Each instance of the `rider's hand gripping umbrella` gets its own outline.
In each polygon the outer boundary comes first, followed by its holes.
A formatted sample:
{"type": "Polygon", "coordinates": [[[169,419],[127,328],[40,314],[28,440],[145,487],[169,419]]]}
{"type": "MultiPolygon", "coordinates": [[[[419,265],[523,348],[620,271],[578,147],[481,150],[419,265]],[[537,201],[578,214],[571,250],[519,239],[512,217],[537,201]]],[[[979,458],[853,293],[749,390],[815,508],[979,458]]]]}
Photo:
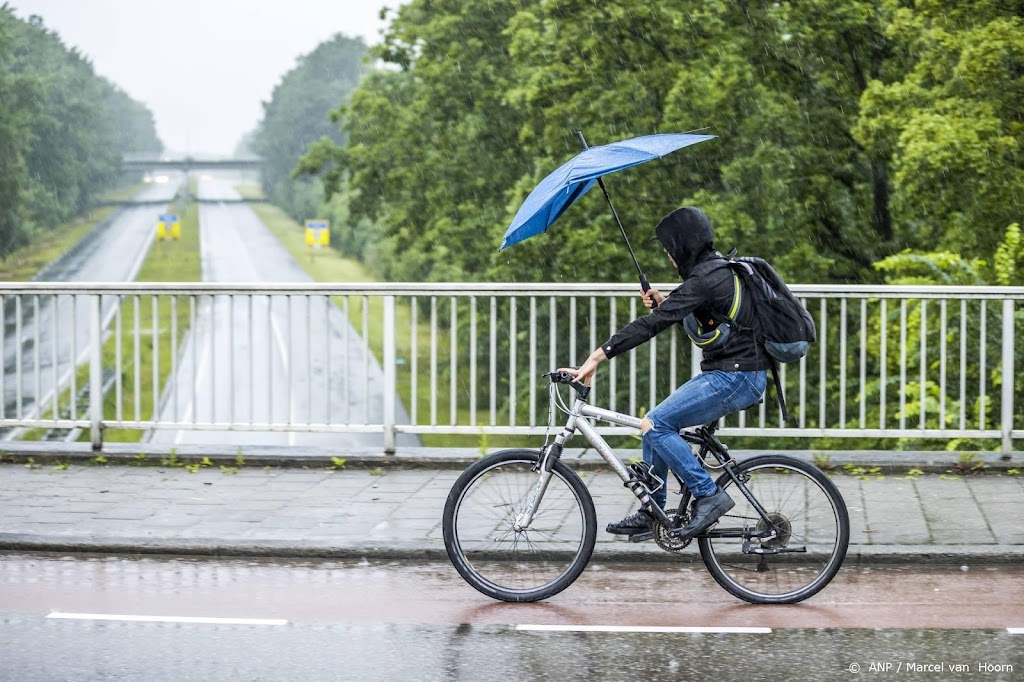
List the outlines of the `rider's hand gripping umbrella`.
{"type": "Polygon", "coordinates": [[[615,218],[639,274],[642,289],[645,293],[650,287],[637,261],[617,213],[601,178],[606,174],[662,157],[676,150],[714,138],[714,135],[678,134],[657,134],[638,137],[596,147],[588,147],[583,134],[578,132],[584,151],[558,168],[538,184],[523,203],[505,234],[499,250],[543,232],[573,203],[587,192],[596,183],[600,186],[615,218]]]}

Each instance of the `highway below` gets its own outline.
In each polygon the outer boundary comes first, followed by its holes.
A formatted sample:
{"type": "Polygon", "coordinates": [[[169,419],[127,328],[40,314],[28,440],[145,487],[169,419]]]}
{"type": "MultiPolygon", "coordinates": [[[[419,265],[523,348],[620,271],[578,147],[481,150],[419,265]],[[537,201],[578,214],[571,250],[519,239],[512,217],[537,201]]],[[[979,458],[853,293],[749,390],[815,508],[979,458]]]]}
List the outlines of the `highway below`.
{"type": "MultiPolygon", "coordinates": [[[[55,391],[68,386],[73,368],[85,359],[90,347],[88,301],[84,298],[41,296],[36,299],[23,299],[19,317],[14,300],[4,301],[2,351],[4,363],[3,386],[3,416],[36,416],[38,402],[45,408],[51,406],[55,391]],[[19,365],[21,391],[18,399],[19,365]]],[[[149,204],[120,210],[37,275],[36,281],[59,282],[133,282],[154,238],[159,214],[166,210],[166,205],[149,204]]],[[[134,198],[140,201],[171,201],[185,179],[182,174],[171,174],[166,184],[153,184],[134,198]]],[[[102,318],[105,324],[113,314],[115,301],[108,296],[103,303],[102,318]]],[[[17,432],[13,430],[5,435],[9,438],[17,432]]]]}
{"type": "MultiPolygon", "coordinates": [[[[252,297],[205,296],[198,308],[196,326],[182,344],[177,374],[163,392],[160,422],[203,424],[204,429],[154,429],[148,440],[163,444],[316,445],[344,447],[384,445],[380,433],[332,433],[301,431],[303,424],[383,423],[382,369],[336,305],[321,297],[259,295],[252,297]],[[232,430],[230,425],[237,424],[274,424],[278,430],[232,430]]],[[[313,281],[247,205],[232,203],[212,203],[208,200],[240,198],[228,182],[206,176],[199,184],[200,220],[203,279],[207,282],[274,283],[313,281]]],[[[419,440],[412,436],[399,436],[399,444],[417,445],[419,440]]],[[[396,405],[396,419],[409,421],[403,406],[396,405]]]]}

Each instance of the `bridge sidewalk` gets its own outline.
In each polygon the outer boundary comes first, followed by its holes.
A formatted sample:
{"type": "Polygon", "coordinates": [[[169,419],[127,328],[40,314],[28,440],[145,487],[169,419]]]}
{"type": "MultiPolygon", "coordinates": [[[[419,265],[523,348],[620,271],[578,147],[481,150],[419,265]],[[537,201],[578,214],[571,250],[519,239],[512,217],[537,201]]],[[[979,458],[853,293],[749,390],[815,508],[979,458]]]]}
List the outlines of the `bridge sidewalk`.
{"type": "MultiPolygon", "coordinates": [[[[308,452],[300,460],[277,451],[247,448],[242,467],[226,452],[181,449],[176,457],[198,463],[192,467],[149,465],[169,457],[137,447],[108,447],[102,464],[85,448],[7,444],[0,470],[0,551],[151,553],[233,556],[442,558],[441,515],[446,496],[457,475],[479,452],[419,449],[390,457],[371,452],[349,454],[342,469],[328,454],[308,452]]],[[[946,453],[877,453],[869,458],[860,452],[855,465],[838,452],[829,463],[851,513],[852,533],[848,562],[945,561],[964,565],[1024,559],[1024,476],[1016,475],[1021,461],[1001,462],[997,456],[978,456],[988,467],[976,476],[946,473],[958,460],[946,453]]],[[[600,526],[634,511],[635,499],[592,453],[567,452],[569,463],[581,472],[595,498],[600,526]]],[[[633,544],[600,531],[594,559],[681,559],[661,551],[652,543],[633,544]]],[[[685,551],[683,560],[696,558],[696,548],[685,551]]]]}

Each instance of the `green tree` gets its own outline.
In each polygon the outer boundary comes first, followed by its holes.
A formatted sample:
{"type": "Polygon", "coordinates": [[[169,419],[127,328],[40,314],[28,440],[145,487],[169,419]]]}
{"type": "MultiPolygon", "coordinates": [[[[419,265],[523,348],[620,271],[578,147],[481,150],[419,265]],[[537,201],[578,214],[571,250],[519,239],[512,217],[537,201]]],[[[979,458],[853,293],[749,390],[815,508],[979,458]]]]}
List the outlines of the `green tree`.
{"type": "MultiPolygon", "coordinates": [[[[325,143],[314,148],[299,169],[323,172],[329,192],[347,186],[353,195],[353,218],[381,230],[377,267],[387,277],[446,278],[621,280],[627,264],[610,215],[598,195],[582,199],[547,235],[495,256],[494,247],[519,204],[538,180],[579,150],[574,131],[582,129],[593,145],[632,135],[706,128],[718,139],[608,179],[628,231],[637,241],[665,213],[684,202],[704,205],[717,224],[720,245],[768,256],[791,281],[880,281],[872,263],[905,249],[942,247],[973,257],[989,257],[1007,225],[1019,221],[1021,169],[1020,3],[985,1],[964,9],[951,0],[881,0],[639,3],[629,0],[543,0],[516,2],[410,2],[396,14],[375,56],[397,68],[367,77],[337,118],[352,138],[348,149],[325,143]],[[586,259],[558,257],[586,251],[586,259]]],[[[669,268],[640,248],[652,278],[672,277],[669,268]]]]}
{"type": "Polygon", "coordinates": [[[0,257],[24,243],[27,231],[22,195],[28,180],[25,156],[27,149],[25,134],[29,126],[29,114],[24,102],[35,96],[31,84],[13,73],[15,53],[14,21],[12,11],[6,7],[0,8],[0,166],[3,170],[0,174],[0,257]]]}
{"type": "Polygon", "coordinates": [[[913,56],[912,65],[903,78],[888,82],[872,81],[862,99],[862,115],[854,133],[875,156],[889,159],[894,169],[893,213],[898,221],[919,237],[911,246],[938,245],[959,253],[977,256],[993,254],[1008,225],[1021,220],[1019,197],[1024,193],[1024,35],[1024,3],[983,0],[966,5],[950,0],[921,0],[912,7],[898,7],[886,28],[886,36],[913,56]]]}
{"type": "Polygon", "coordinates": [[[274,90],[269,102],[264,103],[264,116],[249,142],[254,152],[263,157],[263,188],[266,195],[297,220],[314,217],[322,198],[322,187],[308,179],[294,180],[291,173],[308,144],[323,138],[339,144],[344,141],[344,136],[328,116],[329,110],[348,99],[366,69],[363,60],[367,48],[361,39],[339,35],[319,45],[309,54],[300,58],[297,65],[284,75],[274,90]]]}
{"type": "Polygon", "coordinates": [[[465,2],[416,0],[400,7],[374,56],[396,68],[367,76],[347,107],[335,113],[349,135],[346,148],[327,144],[315,145],[299,167],[301,171],[323,173],[329,192],[339,191],[349,176],[352,184],[352,219],[358,225],[375,226],[380,237],[367,250],[366,259],[386,277],[398,280],[453,280],[486,278],[495,261],[494,251],[501,235],[493,232],[507,218],[507,189],[517,181],[525,165],[522,148],[517,143],[521,113],[503,97],[512,84],[509,66],[507,23],[522,3],[507,1],[470,0],[465,2]]]}
{"type": "Polygon", "coordinates": [[[141,153],[160,154],[163,150],[163,145],[157,134],[152,112],[143,104],[133,99],[126,93],[115,85],[105,81],[105,110],[115,132],[115,148],[120,154],[131,153],[141,153]]]}
{"type": "MultiPolygon", "coordinates": [[[[624,135],[706,128],[720,138],[661,161],[657,167],[613,179],[624,190],[623,211],[646,231],[664,213],[682,203],[702,204],[716,222],[720,244],[771,257],[782,272],[794,281],[855,281],[873,278],[871,263],[903,243],[889,212],[890,179],[885,161],[872,158],[852,136],[861,96],[871,79],[889,79],[902,71],[903,61],[884,34],[878,1],[835,3],[830,1],[742,3],[715,1],[642,6],[629,1],[550,0],[517,16],[513,45],[524,86],[513,93],[532,113],[525,139],[542,138],[547,149],[572,126],[598,131],[602,141],[624,135]]],[[[589,213],[581,221],[602,220],[589,213]]]]}
{"type": "Polygon", "coordinates": [[[27,241],[38,231],[48,229],[87,209],[95,195],[118,180],[122,153],[133,150],[146,151],[160,149],[150,112],[105,80],[95,74],[90,63],[76,51],[67,49],[56,34],[46,29],[38,16],[25,21],[16,18],[7,4],[0,6],[0,160],[0,256],[27,241]]]}

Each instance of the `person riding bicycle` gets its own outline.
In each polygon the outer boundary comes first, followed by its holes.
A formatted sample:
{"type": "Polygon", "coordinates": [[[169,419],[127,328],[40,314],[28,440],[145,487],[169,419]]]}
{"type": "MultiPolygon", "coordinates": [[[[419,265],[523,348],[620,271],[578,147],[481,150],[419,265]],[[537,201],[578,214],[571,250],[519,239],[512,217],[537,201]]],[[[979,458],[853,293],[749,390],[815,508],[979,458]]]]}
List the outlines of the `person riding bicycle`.
{"type": "MultiPolygon", "coordinates": [[[[666,297],[653,287],[643,294],[644,305],[652,311],[625,326],[594,351],[579,369],[564,369],[589,384],[600,363],[635,348],[693,313],[702,330],[714,328],[726,318],[735,320],[726,338],[705,348],[700,374],[690,379],[650,411],[641,422],[643,460],[649,464],[654,474],[665,482],[669,466],[678,474],[694,497],[689,520],[678,532],[680,538],[691,538],[704,532],[735,505],[729,494],[717,486],[679,433],[681,429],[713,422],[726,415],[758,403],[765,391],[770,358],[748,323],[753,316],[735,284],[731,268],[719,266],[724,257],[714,248],[712,223],[701,209],[688,206],[672,211],[659,222],[654,233],[684,281],[666,297]]],[[[641,507],[636,513],[606,527],[607,533],[630,535],[652,531],[653,516],[641,507]]],[[[652,501],[663,508],[667,502],[665,484],[651,494],[652,501]]]]}

